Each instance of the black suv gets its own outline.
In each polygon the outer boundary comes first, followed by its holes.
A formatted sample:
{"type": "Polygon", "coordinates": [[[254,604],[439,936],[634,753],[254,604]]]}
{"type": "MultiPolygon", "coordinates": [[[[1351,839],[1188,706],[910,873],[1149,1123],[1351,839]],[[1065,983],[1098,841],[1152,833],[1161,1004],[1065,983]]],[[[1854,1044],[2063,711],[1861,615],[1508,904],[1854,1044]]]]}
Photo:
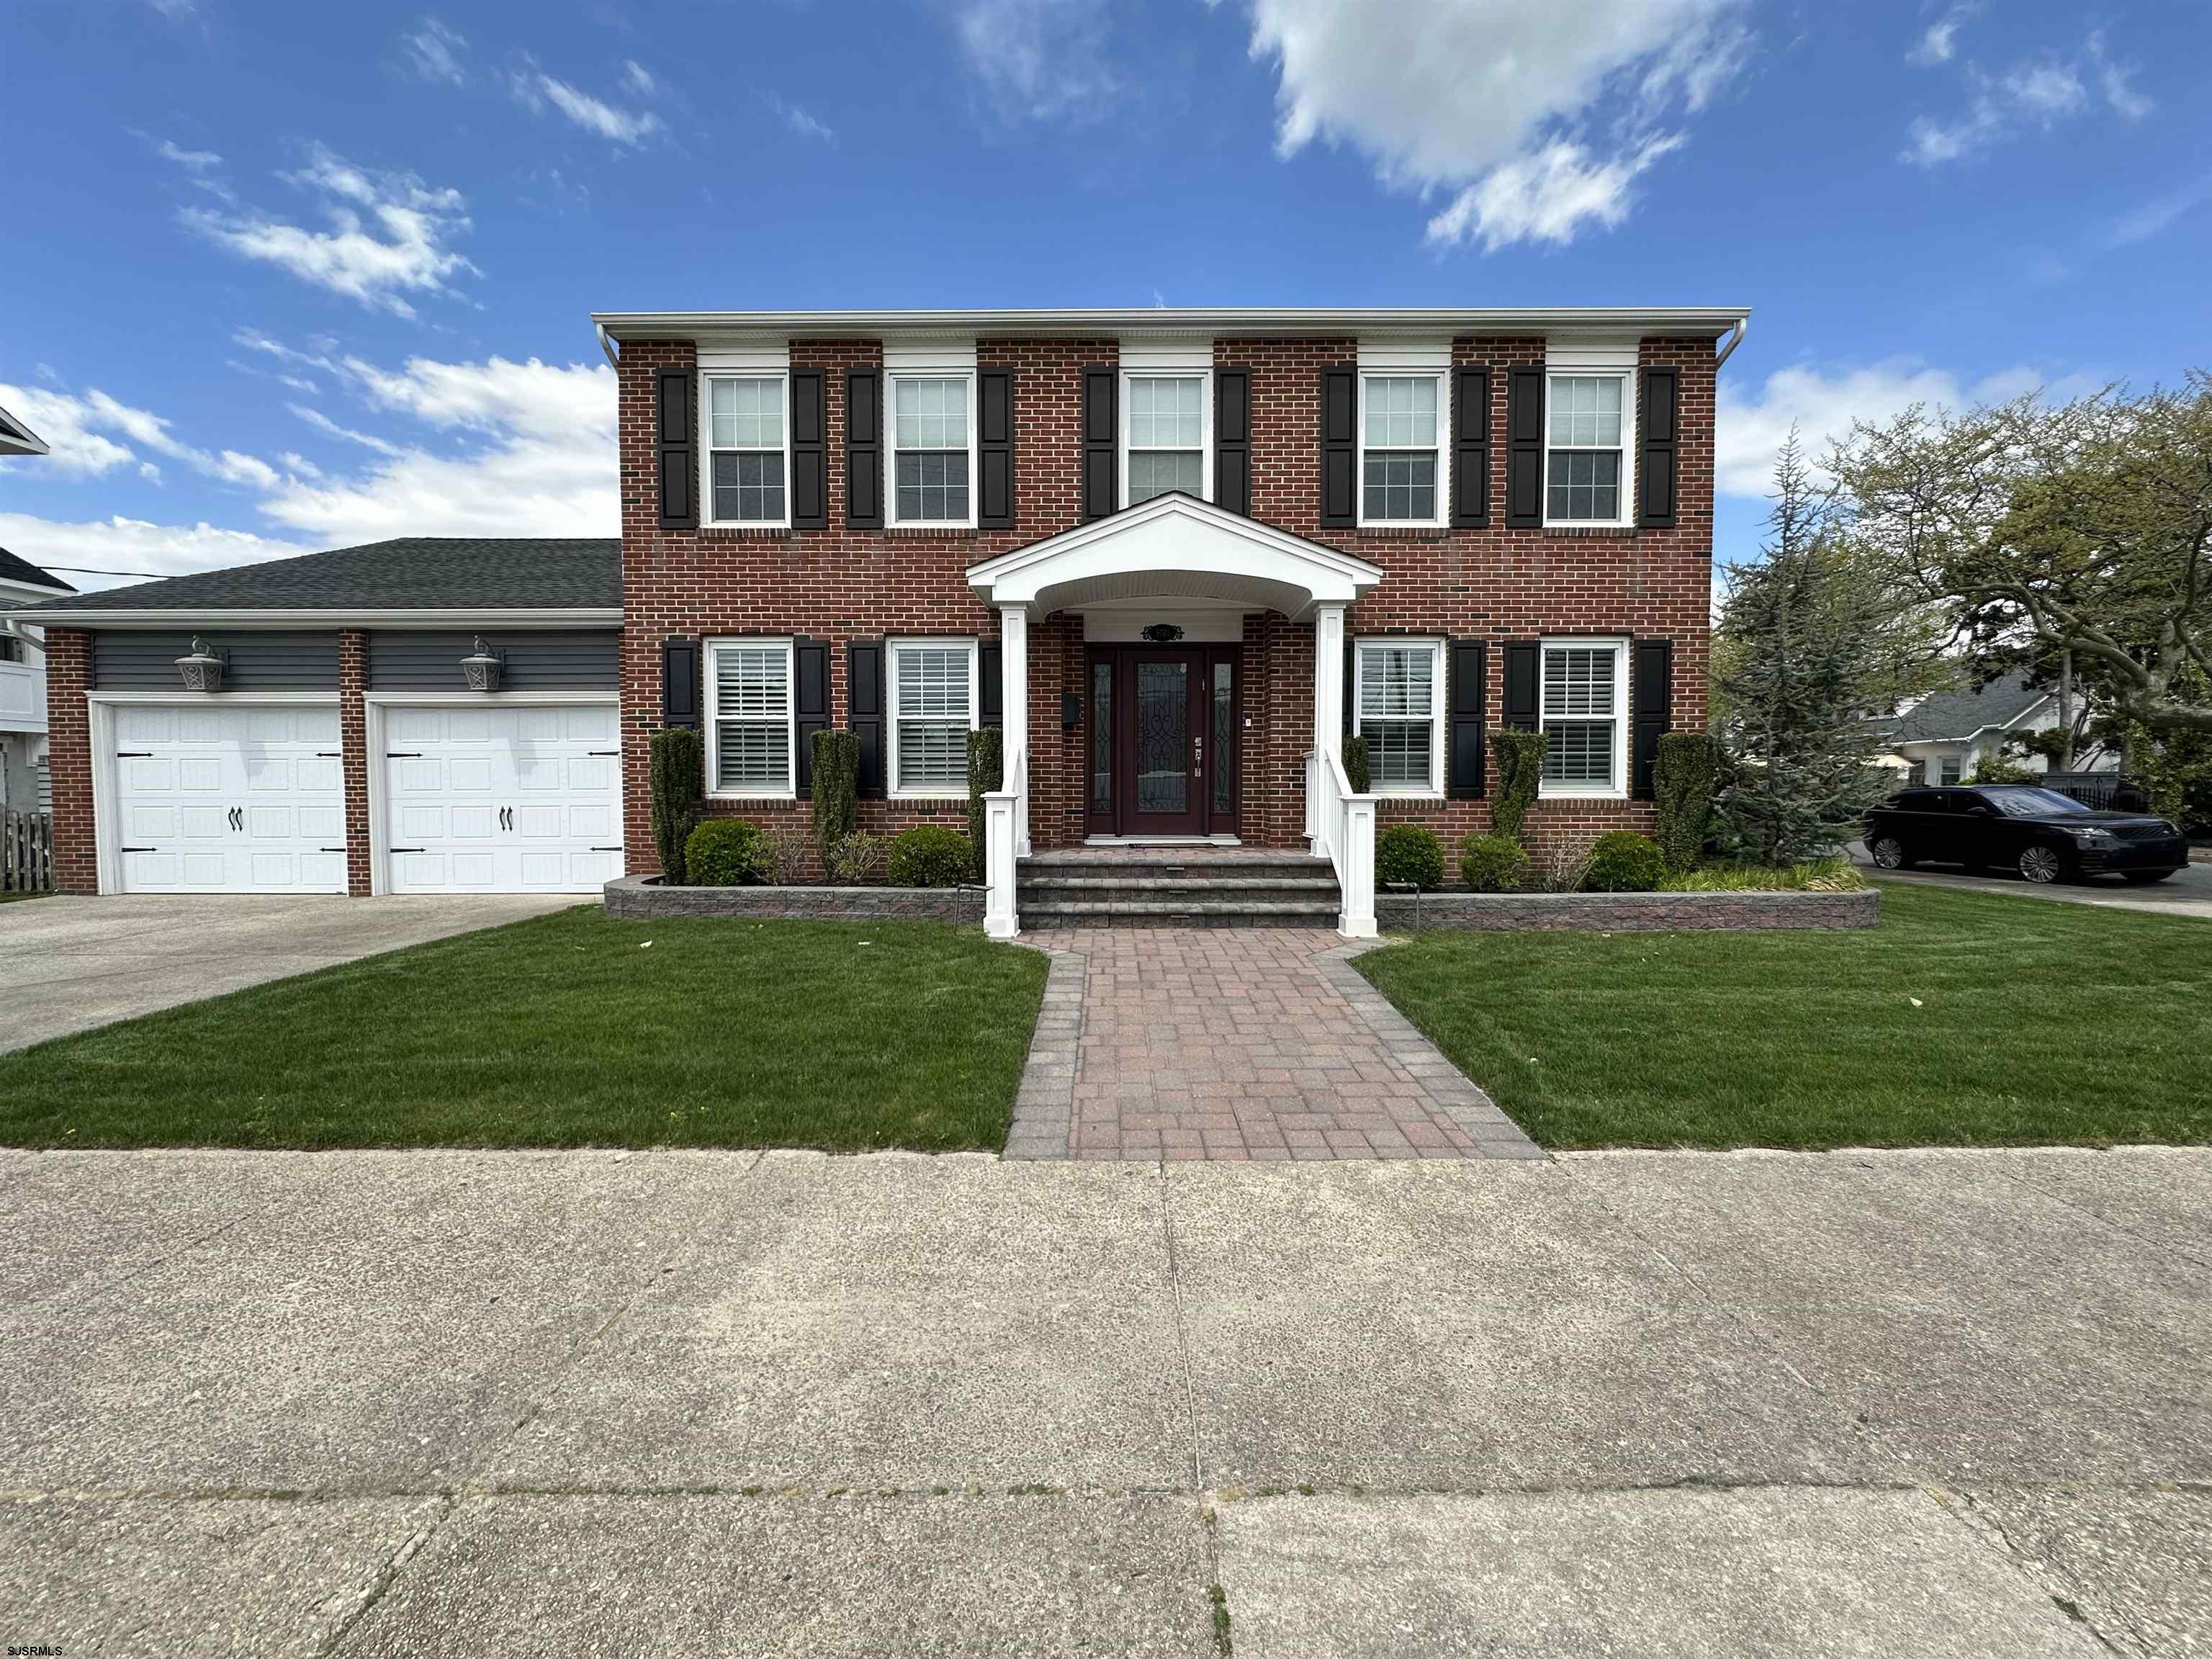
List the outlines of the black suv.
{"type": "Polygon", "coordinates": [[[1899,870],[1921,862],[1965,866],[1968,869],[2012,867],[2030,882],[2045,883],[2111,872],[2138,884],[2163,880],[2187,863],[2187,845],[2175,824],[2149,815],[2095,810],[2056,791],[2029,785],[1992,785],[1981,787],[1908,788],[1872,809],[1866,817],[1866,845],[1877,867],[1899,870]]]}

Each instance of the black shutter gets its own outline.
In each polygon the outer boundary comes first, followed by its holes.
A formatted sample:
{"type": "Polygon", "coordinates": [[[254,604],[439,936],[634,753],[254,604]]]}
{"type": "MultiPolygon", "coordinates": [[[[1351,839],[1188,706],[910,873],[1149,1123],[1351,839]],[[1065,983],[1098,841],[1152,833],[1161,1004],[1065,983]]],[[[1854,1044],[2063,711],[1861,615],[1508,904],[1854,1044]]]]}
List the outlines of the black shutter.
{"type": "Polygon", "coordinates": [[[695,640],[672,637],[662,641],[663,708],[661,723],[664,727],[700,728],[702,721],[701,645],[695,640]]]}
{"type": "Polygon", "coordinates": [[[794,642],[795,693],[796,793],[800,799],[811,799],[812,734],[829,726],[830,705],[830,647],[826,642],[802,638],[794,642]]]}
{"type": "Polygon", "coordinates": [[[1010,528],[1016,523],[1014,477],[1012,374],[1009,369],[988,368],[978,372],[977,458],[979,471],[978,527],[1010,528]]]}
{"type": "Polygon", "coordinates": [[[1507,498],[1505,517],[1508,528],[1539,527],[1542,524],[1544,496],[1544,370],[1536,367],[1516,367],[1509,370],[1507,498]]]}
{"type": "Polygon", "coordinates": [[[1320,398],[1320,524],[1324,526],[1347,527],[1357,524],[1357,369],[1352,366],[1340,366],[1322,370],[1320,398]]]}
{"type": "Polygon", "coordinates": [[[1536,730],[1539,726],[1539,646],[1534,642],[1514,642],[1504,645],[1504,725],[1510,729],[1536,730]]]}
{"type": "Polygon", "coordinates": [[[1250,371],[1246,367],[1218,369],[1216,374],[1215,467],[1215,503],[1231,512],[1249,517],[1250,512],[1250,371]]]}
{"type": "Polygon", "coordinates": [[[826,428],[823,372],[819,369],[799,369],[791,374],[791,456],[790,505],[792,526],[795,529],[827,529],[826,428]]]}
{"type": "Polygon", "coordinates": [[[856,795],[862,799],[883,799],[886,793],[884,744],[885,720],[884,687],[884,647],[881,641],[853,641],[848,645],[848,726],[859,738],[856,795]]]}
{"type": "Polygon", "coordinates": [[[1654,772],[1657,738],[1670,727],[1672,641],[1659,639],[1636,641],[1633,647],[1634,672],[1632,706],[1632,798],[1638,799],[1655,799],[1654,772]]]}
{"type": "Polygon", "coordinates": [[[1093,520],[1110,515],[1118,507],[1116,474],[1118,370],[1112,368],[1093,368],[1084,370],[1082,505],[1084,519],[1093,520]]]}
{"type": "Polygon", "coordinates": [[[1484,528],[1490,524],[1490,375],[1486,368],[1459,367],[1453,376],[1453,447],[1451,482],[1452,524],[1460,528],[1484,528]]]}
{"type": "Polygon", "coordinates": [[[981,726],[1001,726],[1003,723],[1003,659],[1001,641],[985,640],[980,642],[978,655],[978,720],[981,726]]]}
{"type": "Polygon", "coordinates": [[[1347,638],[1345,648],[1342,703],[1342,731],[1346,737],[1355,733],[1356,702],[1358,694],[1357,676],[1358,661],[1355,641],[1347,638]]]}
{"type": "Polygon", "coordinates": [[[1486,647],[1483,641],[1455,640],[1449,643],[1449,678],[1447,693],[1447,795],[1455,799],[1479,799],[1485,794],[1485,745],[1486,647]]]}
{"type": "Polygon", "coordinates": [[[698,523],[696,457],[696,424],[695,417],[696,376],[690,368],[659,370],[656,402],[659,504],[659,525],[662,529],[696,528],[698,523]]]}
{"type": "Polygon", "coordinates": [[[847,379],[846,476],[846,527],[879,529],[883,525],[882,379],[879,371],[872,368],[848,370],[847,379]]]}
{"type": "Polygon", "coordinates": [[[1641,507],[1639,523],[1645,528],[1670,528],[1675,526],[1679,477],[1679,370],[1670,368],[1645,369],[1642,377],[1642,397],[1638,426],[1641,451],[1638,480],[1641,507]]]}

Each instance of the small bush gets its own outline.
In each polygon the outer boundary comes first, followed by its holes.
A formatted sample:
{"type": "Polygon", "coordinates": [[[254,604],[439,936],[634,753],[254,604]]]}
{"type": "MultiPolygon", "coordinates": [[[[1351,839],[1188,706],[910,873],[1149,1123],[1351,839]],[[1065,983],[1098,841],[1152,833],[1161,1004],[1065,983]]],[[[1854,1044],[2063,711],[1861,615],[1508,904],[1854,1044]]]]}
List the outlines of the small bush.
{"type": "Polygon", "coordinates": [[[1660,890],[1687,892],[1798,890],[1831,892],[1856,891],[1866,888],[1867,881],[1846,858],[1832,858],[1778,866],[1726,863],[1716,864],[1668,876],[1660,890]]]}
{"type": "Polygon", "coordinates": [[[692,831],[684,847],[684,862],[690,885],[721,886],[762,884],[769,879],[771,866],[769,846],[759,828],[750,821],[731,818],[711,818],[700,823],[692,831]]]}
{"type": "Polygon", "coordinates": [[[1536,878],[1531,858],[1517,841],[1502,835],[1468,835],[1461,843],[1459,866],[1462,880],[1473,890],[1487,893],[1517,891],[1531,884],[1536,878]]]}
{"type": "Polygon", "coordinates": [[[1004,773],[1002,728],[984,726],[968,733],[968,806],[969,839],[972,852],[971,879],[980,882],[985,879],[986,842],[984,794],[1002,787],[1004,773]]]}
{"type": "Polygon", "coordinates": [[[1519,841],[1528,808],[1537,798],[1547,743],[1542,732],[1503,729],[1487,734],[1493,775],[1492,807],[1492,824],[1497,833],[1519,841]]]}
{"type": "Polygon", "coordinates": [[[1371,793],[1371,764],[1367,739],[1363,736],[1353,735],[1344,738],[1342,745],[1343,766],[1351,791],[1355,794],[1371,793]]]}
{"type": "Polygon", "coordinates": [[[680,885],[685,882],[685,843],[694,827],[703,788],[703,748],[699,732],[690,728],[671,727],[655,732],[649,745],[649,787],[651,829],[665,883],[680,885]]]}
{"type": "Polygon", "coordinates": [[[1695,866],[1704,845],[1718,775],[1718,748],[1714,738],[1701,732],[1669,732],[1658,736],[1654,769],[1654,793],[1657,811],[1656,838],[1670,871],[1686,872],[1695,866]]]}
{"type": "Polygon", "coordinates": [[[1377,836],[1376,850],[1376,879],[1378,889],[1386,889],[1395,884],[1411,884],[1425,892],[1442,887],[1445,871],[1444,851],[1437,836],[1423,825],[1402,823],[1382,830],[1377,836]]]}
{"type": "Polygon", "coordinates": [[[859,734],[848,730],[823,730],[811,733],[811,808],[813,838],[817,853],[826,870],[832,846],[857,830],[857,773],[860,758],[859,734]]]}
{"type": "Polygon", "coordinates": [[[924,824],[909,829],[892,839],[889,858],[888,878],[891,885],[925,888],[951,888],[968,882],[973,866],[971,845],[967,836],[942,826],[924,824]]]}
{"type": "Polygon", "coordinates": [[[858,830],[840,838],[830,848],[824,865],[828,881],[838,886],[858,886],[873,879],[884,858],[883,842],[877,837],[858,830]]]}
{"type": "Polygon", "coordinates": [[[804,875],[811,844],[811,836],[793,823],[781,823],[770,825],[763,831],[763,843],[767,860],[769,882],[784,886],[799,883],[804,875]]]}
{"type": "Polygon", "coordinates": [[[1650,891],[1657,890],[1668,873],[1663,855],[1655,841],[1632,831],[1613,831],[1600,836],[1591,848],[1584,869],[1582,884],[1583,891],[1650,891]]]}
{"type": "Polygon", "coordinates": [[[1979,757],[1967,781],[1977,785],[2033,783],[2039,780],[2040,774],[1994,749],[1979,757]]]}

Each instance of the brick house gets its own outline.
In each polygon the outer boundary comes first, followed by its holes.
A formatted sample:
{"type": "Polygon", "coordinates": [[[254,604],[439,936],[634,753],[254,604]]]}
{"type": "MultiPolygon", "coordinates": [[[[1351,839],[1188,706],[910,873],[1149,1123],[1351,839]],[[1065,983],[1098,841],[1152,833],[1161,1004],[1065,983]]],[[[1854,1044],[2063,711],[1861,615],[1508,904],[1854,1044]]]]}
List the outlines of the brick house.
{"type": "MultiPolygon", "coordinates": [[[[550,732],[565,690],[619,717],[579,726],[573,761],[610,761],[592,800],[619,803],[620,832],[569,835],[557,879],[586,887],[602,869],[651,872],[647,747],[664,724],[696,724],[707,743],[709,811],[804,823],[813,731],[848,726],[862,738],[862,828],[966,823],[965,732],[1002,726],[1007,776],[988,801],[989,930],[1016,931],[1027,878],[1081,848],[1241,846],[1328,860],[1328,911],[1346,933],[1372,932],[1371,841],[1379,826],[1419,820],[1449,840],[1488,825],[1485,732],[1514,725],[1547,733],[1546,778],[1526,834],[1540,851],[1651,823],[1649,760],[1658,732],[1705,725],[1717,373],[1747,320],[1740,308],[1576,310],[1191,310],[617,313],[593,319],[620,381],[621,533],[617,605],[532,603],[531,569],[552,544],[465,544],[469,573],[427,596],[415,588],[439,544],[410,542],[386,581],[358,549],[343,605],[292,604],[285,627],[329,632],[328,684],[349,888],[391,890],[410,858],[428,886],[519,879],[519,866],[411,850],[453,834],[459,782],[492,779],[468,822],[511,836],[514,759],[460,766],[506,699],[550,732]],[[480,633],[507,666],[505,690],[469,700],[445,656],[480,633]],[[1354,798],[1341,775],[1341,736],[1367,738],[1374,791],[1354,798]],[[415,831],[394,818],[404,759],[420,762],[415,831]],[[587,672],[578,639],[615,641],[617,662],[587,672]],[[567,666],[546,682],[548,645],[563,639],[567,666]],[[413,657],[379,640],[404,629],[413,657]]],[[[55,770],[65,885],[127,886],[119,857],[90,844],[94,777],[118,764],[117,745],[59,708],[100,697],[102,611],[137,594],[137,628],[214,626],[168,583],[94,597],[48,629],[83,678],[57,702],[55,748],[69,726],[83,763],[55,770]]],[[[224,625],[252,628],[252,570],[227,586],[224,625]]],[[[530,744],[513,724],[483,741],[530,744]]]]}

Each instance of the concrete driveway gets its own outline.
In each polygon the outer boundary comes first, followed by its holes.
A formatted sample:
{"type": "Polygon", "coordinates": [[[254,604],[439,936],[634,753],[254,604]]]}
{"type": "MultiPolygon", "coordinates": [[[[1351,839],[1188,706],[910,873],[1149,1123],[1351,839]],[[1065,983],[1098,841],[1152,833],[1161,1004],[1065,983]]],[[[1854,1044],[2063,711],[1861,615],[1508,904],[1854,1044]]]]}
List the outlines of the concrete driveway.
{"type": "Polygon", "coordinates": [[[1930,866],[1907,872],[1876,871],[1863,843],[1854,842],[1848,849],[1854,863],[1883,880],[2012,894],[2049,901],[2212,920],[2212,864],[2193,862],[2161,883],[2137,885],[2118,876],[2099,876],[2081,881],[2037,885],[2008,871],[1972,876],[1950,866],[1930,866]]]}
{"type": "Polygon", "coordinates": [[[361,899],[322,896],[58,896],[0,905],[0,1052],[224,992],[591,901],[575,895],[451,896],[361,899]]]}
{"type": "Polygon", "coordinates": [[[2212,1613],[2212,1150],[1589,1156],[1529,1164],[1098,1165],[806,1154],[0,1154],[0,1569],[9,1640],[79,1652],[902,1655],[1677,1655],[2137,1656],[2206,1651],[2212,1613]]]}

